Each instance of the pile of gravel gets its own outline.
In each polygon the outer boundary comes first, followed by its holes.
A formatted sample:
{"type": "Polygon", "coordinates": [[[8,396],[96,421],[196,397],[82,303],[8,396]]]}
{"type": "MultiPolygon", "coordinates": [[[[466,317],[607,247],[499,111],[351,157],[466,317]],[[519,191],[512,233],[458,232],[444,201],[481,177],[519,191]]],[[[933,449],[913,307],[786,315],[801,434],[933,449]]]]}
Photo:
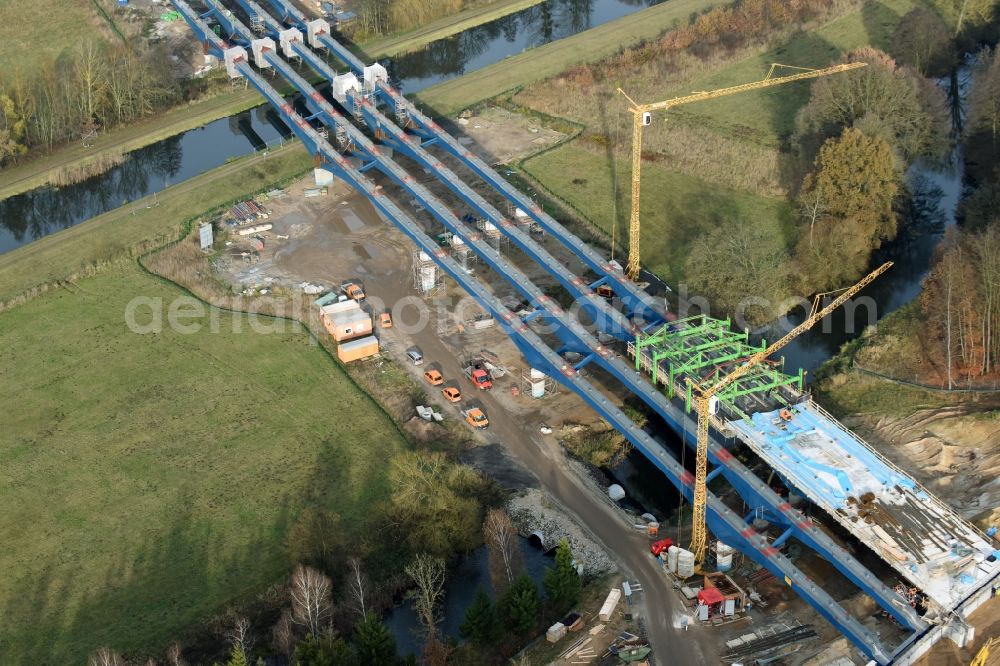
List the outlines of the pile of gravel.
{"type": "Polygon", "coordinates": [[[509,500],[508,512],[521,537],[528,537],[536,532],[542,533],[545,547],[554,547],[562,538],[567,540],[577,563],[583,566],[583,576],[588,577],[595,577],[618,569],[613,561],[604,550],[591,539],[558,505],[545,491],[538,489],[529,489],[509,500]]]}

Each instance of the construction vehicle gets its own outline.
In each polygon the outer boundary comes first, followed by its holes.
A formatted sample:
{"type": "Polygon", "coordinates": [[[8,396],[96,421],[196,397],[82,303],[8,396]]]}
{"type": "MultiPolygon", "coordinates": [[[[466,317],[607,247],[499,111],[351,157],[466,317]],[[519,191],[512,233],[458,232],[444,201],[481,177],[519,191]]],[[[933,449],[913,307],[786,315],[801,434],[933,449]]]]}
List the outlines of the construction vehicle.
{"type": "Polygon", "coordinates": [[[626,271],[627,276],[634,281],[638,279],[640,271],[640,193],[643,127],[651,124],[653,111],[666,110],[681,105],[720,97],[742,92],[770,87],[801,80],[817,78],[866,66],[862,61],[838,65],[821,69],[810,69],[773,63],[765,79],[759,81],[710,91],[703,91],[650,104],[640,104],[631,99],[620,87],[616,90],[632,104],[629,110],[633,115],[631,207],[629,230],[629,255],[626,271]],[[795,74],[772,78],[777,68],[802,70],[795,74]]]}
{"type": "Polygon", "coordinates": [[[481,390],[489,390],[493,387],[492,376],[482,363],[474,362],[466,367],[464,371],[467,376],[474,386],[481,390]]]}
{"type": "Polygon", "coordinates": [[[354,282],[346,282],[341,285],[342,293],[351,299],[359,303],[365,300],[365,294],[361,286],[354,282]]]}
{"type": "Polygon", "coordinates": [[[462,410],[461,412],[468,424],[477,429],[485,429],[489,426],[489,422],[485,414],[481,408],[473,406],[462,410]]]}
{"type": "Polygon", "coordinates": [[[460,402],[462,398],[459,388],[450,386],[445,388],[441,391],[444,398],[450,402],[455,403],[460,402]]]}
{"type": "Polygon", "coordinates": [[[444,378],[439,370],[432,368],[424,372],[424,378],[431,386],[437,386],[444,383],[444,378]]]}
{"type": "Polygon", "coordinates": [[[674,544],[671,538],[665,538],[651,543],[650,546],[650,551],[653,555],[658,557],[661,553],[669,549],[674,544]]]}
{"type": "Polygon", "coordinates": [[[988,639],[984,645],[980,649],[970,663],[970,666],[986,666],[989,662],[989,657],[992,649],[1000,643],[1000,638],[993,637],[988,639]]]}
{"type": "Polygon", "coordinates": [[[706,511],[707,503],[707,460],[710,420],[719,410],[719,394],[752,371],[759,365],[802,333],[808,330],[838,308],[847,300],[887,270],[894,264],[890,261],[877,268],[853,286],[846,289],[822,309],[819,308],[823,298],[837,292],[825,292],[815,296],[810,315],[800,324],[767,348],[748,357],[727,375],[711,383],[704,381],[698,385],[688,380],[691,386],[697,415],[697,436],[695,485],[693,494],[692,537],[689,549],[695,556],[696,565],[700,565],[704,560],[707,543],[706,511]]]}

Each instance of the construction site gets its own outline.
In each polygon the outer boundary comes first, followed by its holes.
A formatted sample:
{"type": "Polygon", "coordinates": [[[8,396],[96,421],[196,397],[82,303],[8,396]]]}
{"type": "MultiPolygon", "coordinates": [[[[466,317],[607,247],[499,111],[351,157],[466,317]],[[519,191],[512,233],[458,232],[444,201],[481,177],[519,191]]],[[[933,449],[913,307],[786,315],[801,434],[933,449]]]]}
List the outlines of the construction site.
{"type": "MultiPolygon", "coordinates": [[[[386,357],[405,367],[429,396],[413,417],[420,422],[463,422],[482,443],[503,445],[509,423],[549,438],[567,423],[605,423],[621,435],[690,505],[692,519],[677,530],[667,516],[621,516],[649,540],[648,557],[673,594],[670,608],[645,608],[648,625],[663,626],[655,636],[608,632],[599,650],[565,635],[580,617],[552,626],[549,640],[562,650],[555,663],[597,663],[600,655],[670,664],[663,638],[702,640],[726,663],[899,664],[924,663],[941,641],[965,647],[977,640],[972,614],[987,609],[1000,586],[1000,542],[974,525],[812,400],[803,370],[785,367],[778,351],[892,267],[884,264],[851,288],[818,296],[808,317],[779,340],[753,343],[746,332],[706,314],[677,318],[662,295],[651,295],[640,282],[639,207],[642,132],[654,113],[699,100],[847,71],[858,64],[781,75],[775,68],[760,82],[653,104],[630,102],[633,116],[633,173],[629,260],[624,267],[564,227],[492,165],[557,142],[561,134],[503,114],[462,119],[469,136],[456,138],[400,95],[382,64],[362,62],[334,36],[326,20],[307,18],[287,0],[172,2],[176,11],[236,86],[249,86],[263,96],[313,155],[315,170],[306,180],[230,208],[201,239],[218,277],[248,297],[283,289],[307,296],[343,363],[373,364],[386,357]],[[651,422],[640,426],[624,410],[626,400],[642,404],[651,422]],[[303,67],[330,85],[321,92],[300,73],[303,67]],[[294,100],[276,89],[278,78],[296,91],[294,100]]],[[[627,584],[608,597],[607,623],[621,595],[627,607],[643,593],[627,584]]]]}

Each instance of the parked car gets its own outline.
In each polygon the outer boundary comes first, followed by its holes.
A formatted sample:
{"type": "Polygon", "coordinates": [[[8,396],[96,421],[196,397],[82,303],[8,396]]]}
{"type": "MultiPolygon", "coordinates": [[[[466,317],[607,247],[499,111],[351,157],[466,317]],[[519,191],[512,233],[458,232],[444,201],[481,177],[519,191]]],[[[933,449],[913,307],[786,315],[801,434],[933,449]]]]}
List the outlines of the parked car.
{"type": "Polygon", "coordinates": [[[406,353],[408,358],[412,361],[414,365],[421,365],[423,362],[423,356],[421,351],[416,347],[411,347],[406,353]]]}
{"type": "Polygon", "coordinates": [[[461,394],[458,388],[454,387],[446,387],[441,391],[446,400],[453,403],[459,402],[462,398],[461,394]]]}
{"type": "Polygon", "coordinates": [[[427,382],[433,386],[441,385],[444,381],[444,377],[437,369],[431,368],[424,372],[424,377],[427,382]]]}

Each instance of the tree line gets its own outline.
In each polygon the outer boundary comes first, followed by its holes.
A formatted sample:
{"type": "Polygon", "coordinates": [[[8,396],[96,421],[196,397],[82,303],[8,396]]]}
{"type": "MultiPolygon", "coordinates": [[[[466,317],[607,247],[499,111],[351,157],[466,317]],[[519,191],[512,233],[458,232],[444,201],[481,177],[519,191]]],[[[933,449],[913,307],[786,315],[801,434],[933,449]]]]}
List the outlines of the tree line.
{"type": "Polygon", "coordinates": [[[973,382],[998,375],[1000,359],[1000,210],[998,196],[1000,184],[1000,59],[995,50],[986,49],[978,55],[973,70],[973,85],[969,100],[963,136],[963,147],[968,185],[972,188],[960,206],[960,226],[949,229],[937,252],[933,267],[924,284],[920,299],[920,308],[926,322],[924,351],[926,358],[948,388],[960,383],[973,382]]]}
{"type": "Polygon", "coordinates": [[[755,297],[767,296],[741,312],[749,324],[761,324],[785,313],[792,293],[809,294],[850,285],[866,272],[874,251],[897,236],[899,216],[908,194],[902,175],[915,160],[939,158],[947,147],[947,117],[942,92],[915,69],[874,48],[866,47],[845,55],[845,62],[866,62],[864,68],[817,79],[812,85],[809,101],[796,116],[791,157],[802,176],[794,202],[796,215],[790,243],[779,227],[748,219],[737,231],[717,229],[694,241],[686,264],[690,289],[709,297],[714,310],[733,313],[755,297]],[[725,272],[714,269],[726,265],[725,272]]]}
{"type": "Polygon", "coordinates": [[[29,71],[15,70],[0,73],[0,165],[17,162],[19,158],[36,149],[50,149],[61,143],[86,137],[99,129],[129,123],[176,103],[183,95],[182,85],[172,71],[170,55],[164,47],[136,38],[125,43],[104,41],[92,36],[66,50],[55,60],[40,64],[29,71]]]}
{"type": "MultiPolygon", "coordinates": [[[[221,620],[216,633],[223,641],[214,651],[226,655],[222,662],[212,660],[213,666],[255,666],[274,658],[294,666],[352,666],[417,664],[415,655],[400,657],[394,637],[378,615],[388,602],[384,583],[369,577],[361,560],[352,556],[337,571],[326,572],[314,566],[299,563],[278,593],[279,602],[272,613],[228,612],[221,620]],[[277,616],[268,628],[265,618],[277,616]],[[341,575],[341,584],[335,584],[334,574],[341,575]]],[[[405,577],[406,597],[413,603],[424,642],[420,662],[433,666],[452,664],[500,664],[517,651],[526,639],[542,630],[543,617],[562,615],[579,600],[582,586],[569,544],[564,540],[558,544],[554,564],[544,572],[544,597],[524,568],[517,531],[504,510],[495,508],[488,511],[480,529],[488,549],[490,581],[496,600],[480,587],[459,629],[464,643],[442,635],[439,628],[447,572],[446,557],[425,552],[402,554],[396,561],[405,577]]],[[[101,647],[90,656],[87,666],[159,666],[155,657],[131,662],[109,647],[101,647]]],[[[175,640],[166,650],[164,663],[168,666],[187,666],[191,663],[205,663],[175,640]]]]}

